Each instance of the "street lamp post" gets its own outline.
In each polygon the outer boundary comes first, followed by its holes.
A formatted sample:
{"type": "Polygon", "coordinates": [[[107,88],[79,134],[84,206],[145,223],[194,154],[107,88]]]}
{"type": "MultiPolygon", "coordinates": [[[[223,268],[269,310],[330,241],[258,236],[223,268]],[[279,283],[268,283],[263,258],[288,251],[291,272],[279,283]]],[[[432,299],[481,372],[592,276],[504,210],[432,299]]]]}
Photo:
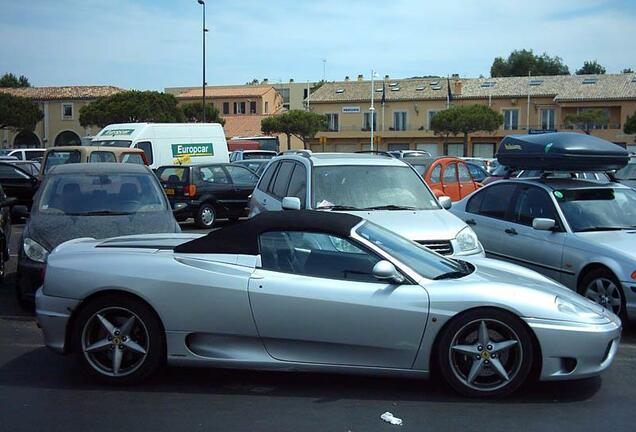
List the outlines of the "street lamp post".
{"type": "Polygon", "coordinates": [[[203,35],[203,56],[202,73],[203,77],[202,82],[202,109],[203,107],[202,122],[205,123],[206,121],[206,75],[205,71],[206,67],[206,60],[205,62],[206,55],[205,44],[206,40],[205,36],[207,31],[205,24],[205,0],[197,0],[198,3],[203,6],[203,25],[202,29],[203,35]]]}
{"type": "Polygon", "coordinates": [[[375,118],[374,97],[375,95],[374,80],[377,74],[374,70],[372,70],[371,77],[371,95],[370,118],[370,150],[374,151],[374,128],[375,118]]]}

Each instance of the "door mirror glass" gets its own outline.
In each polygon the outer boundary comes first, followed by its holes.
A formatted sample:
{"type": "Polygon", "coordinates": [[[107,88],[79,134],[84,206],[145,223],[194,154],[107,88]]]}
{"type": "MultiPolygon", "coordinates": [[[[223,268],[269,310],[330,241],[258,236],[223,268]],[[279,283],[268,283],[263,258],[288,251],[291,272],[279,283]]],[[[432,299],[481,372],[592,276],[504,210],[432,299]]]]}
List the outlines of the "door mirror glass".
{"type": "Polygon", "coordinates": [[[541,231],[547,231],[551,230],[556,226],[556,222],[554,219],[546,218],[534,218],[532,224],[533,229],[541,231]]]}
{"type": "Polygon", "coordinates": [[[397,270],[393,264],[385,260],[381,260],[374,265],[372,272],[374,277],[379,280],[392,282],[398,284],[404,282],[404,277],[397,270]]]}
{"type": "Polygon", "coordinates": [[[447,210],[451,208],[452,206],[452,201],[450,197],[446,196],[442,196],[437,199],[442,207],[443,208],[447,210]]]}
{"type": "Polygon", "coordinates": [[[282,201],[282,206],[283,210],[300,210],[301,208],[301,202],[299,198],[295,197],[284,197],[282,201]]]}

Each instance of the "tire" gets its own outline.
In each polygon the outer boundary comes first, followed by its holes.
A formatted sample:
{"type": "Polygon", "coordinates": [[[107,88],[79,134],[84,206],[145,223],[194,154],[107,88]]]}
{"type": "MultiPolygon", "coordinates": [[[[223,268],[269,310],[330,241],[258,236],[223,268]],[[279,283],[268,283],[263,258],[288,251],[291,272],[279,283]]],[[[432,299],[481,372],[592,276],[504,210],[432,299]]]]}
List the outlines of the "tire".
{"type": "Polygon", "coordinates": [[[515,315],[501,310],[480,308],[469,311],[454,318],[441,334],[437,354],[437,365],[442,376],[451,388],[464,396],[485,398],[498,398],[506,396],[517,390],[527,379],[531,371],[534,358],[534,349],[530,332],[515,315]],[[487,330],[483,334],[484,324],[487,330]]]}
{"type": "Polygon", "coordinates": [[[91,301],[82,308],[75,320],[73,331],[73,351],[80,362],[90,375],[107,384],[134,384],[142,381],[158,371],[165,361],[166,353],[163,328],[159,319],[153,310],[140,300],[125,295],[111,294],[91,301]]]}
{"type": "Polygon", "coordinates": [[[610,270],[603,268],[599,268],[589,272],[582,278],[578,288],[578,292],[585,297],[597,303],[613,312],[621,318],[626,323],[626,309],[625,296],[621,284],[610,270]]]}
{"type": "Polygon", "coordinates": [[[35,310],[35,305],[34,301],[29,299],[23,294],[20,283],[20,274],[17,274],[15,284],[15,293],[17,302],[19,306],[23,311],[32,312],[35,310]]]}
{"type": "Polygon", "coordinates": [[[208,203],[203,203],[199,208],[195,217],[195,222],[198,227],[203,228],[212,228],[216,220],[216,214],[214,209],[212,205],[208,203]]]}

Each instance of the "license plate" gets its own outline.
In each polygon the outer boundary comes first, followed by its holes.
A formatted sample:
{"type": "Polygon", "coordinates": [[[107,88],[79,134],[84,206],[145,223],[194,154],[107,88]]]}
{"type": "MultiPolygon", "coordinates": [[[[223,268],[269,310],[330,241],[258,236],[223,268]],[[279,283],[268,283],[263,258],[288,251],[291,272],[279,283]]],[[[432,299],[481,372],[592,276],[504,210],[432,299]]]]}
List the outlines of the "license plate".
{"type": "Polygon", "coordinates": [[[166,188],[165,191],[166,194],[169,195],[174,195],[175,193],[175,189],[173,188],[166,188]]]}

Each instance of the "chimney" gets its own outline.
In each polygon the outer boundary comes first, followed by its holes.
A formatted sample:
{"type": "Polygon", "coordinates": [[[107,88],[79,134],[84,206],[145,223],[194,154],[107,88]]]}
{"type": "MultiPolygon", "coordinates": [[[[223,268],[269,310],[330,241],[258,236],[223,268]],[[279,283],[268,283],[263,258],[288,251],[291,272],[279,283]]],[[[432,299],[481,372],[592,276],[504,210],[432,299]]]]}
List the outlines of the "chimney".
{"type": "Polygon", "coordinates": [[[350,79],[350,77],[349,76],[345,76],[345,81],[349,81],[350,79]]]}
{"type": "Polygon", "coordinates": [[[461,96],[462,88],[462,82],[461,80],[457,80],[455,81],[454,82],[454,95],[461,96]]]}
{"type": "Polygon", "coordinates": [[[455,73],[451,75],[451,78],[454,79],[459,79],[459,74],[455,73]]]}
{"type": "Polygon", "coordinates": [[[363,81],[364,77],[363,74],[359,74],[357,78],[358,81],[363,81]]]}
{"type": "Polygon", "coordinates": [[[386,74],[384,78],[385,80],[389,80],[390,78],[389,74],[386,74]]]}
{"type": "Polygon", "coordinates": [[[295,82],[294,81],[294,79],[292,78],[288,81],[291,83],[295,82]]]}
{"type": "Polygon", "coordinates": [[[262,82],[262,84],[268,84],[268,78],[264,78],[262,82]]]}

